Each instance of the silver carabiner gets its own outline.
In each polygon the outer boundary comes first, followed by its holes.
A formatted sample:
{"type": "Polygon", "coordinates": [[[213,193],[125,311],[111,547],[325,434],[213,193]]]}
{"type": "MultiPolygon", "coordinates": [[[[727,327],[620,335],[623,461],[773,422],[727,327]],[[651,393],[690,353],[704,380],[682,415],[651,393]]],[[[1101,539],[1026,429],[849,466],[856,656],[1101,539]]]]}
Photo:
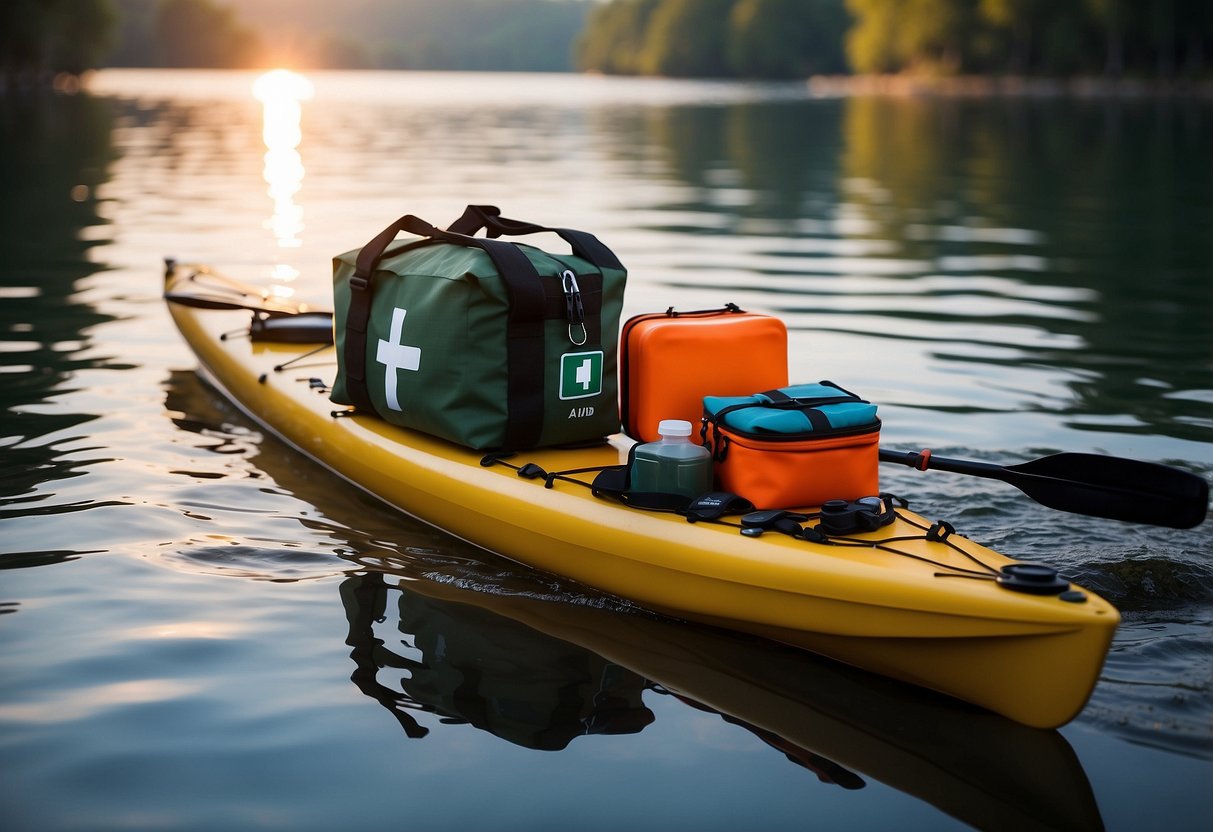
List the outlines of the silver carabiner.
{"type": "Polygon", "coordinates": [[[588,332],[584,320],[585,316],[584,307],[575,274],[570,270],[566,269],[561,273],[562,285],[565,297],[566,311],[566,317],[568,321],[568,335],[570,342],[577,346],[582,346],[588,341],[588,332]],[[580,341],[574,334],[575,327],[580,327],[580,341]]]}

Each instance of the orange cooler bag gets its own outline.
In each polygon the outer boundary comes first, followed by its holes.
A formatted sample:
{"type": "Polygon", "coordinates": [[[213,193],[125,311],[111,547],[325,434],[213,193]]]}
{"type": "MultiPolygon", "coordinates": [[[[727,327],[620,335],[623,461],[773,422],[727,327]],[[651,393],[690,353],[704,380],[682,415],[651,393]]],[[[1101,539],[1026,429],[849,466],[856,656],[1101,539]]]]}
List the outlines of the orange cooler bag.
{"type": "Polygon", "coordinates": [[[622,328],[620,353],[621,395],[621,418],[625,433],[642,442],[659,441],[658,426],[661,420],[678,419],[697,424],[703,415],[704,396],[744,396],[753,391],[788,385],[787,331],[783,321],[771,316],[746,312],[732,303],[721,309],[677,313],[672,307],[665,312],[640,315],[627,320],[622,328]]]}
{"type": "Polygon", "coordinates": [[[797,385],[744,397],[704,397],[704,443],[712,450],[719,487],[749,500],[759,509],[819,506],[830,499],[853,500],[878,494],[879,434],[881,424],[874,405],[826,380],[818,384],[797,385]]]}

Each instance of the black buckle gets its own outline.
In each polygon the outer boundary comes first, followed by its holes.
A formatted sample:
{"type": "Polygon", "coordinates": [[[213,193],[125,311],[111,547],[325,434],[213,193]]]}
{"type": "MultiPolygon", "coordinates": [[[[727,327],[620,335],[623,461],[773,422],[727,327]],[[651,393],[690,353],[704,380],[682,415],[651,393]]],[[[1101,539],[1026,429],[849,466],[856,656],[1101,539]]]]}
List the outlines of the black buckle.
{"type": "Polygon", "coordinates": [[[897,518],[891,498],[882,495],[864,497],[852,502],[844,500],[829,500],[822,505],[819,524],[817,528],[821,533],[832,536],[845,536],[851,534],[872,532],[891,523],[897,518]]]}
{"type": "Polygon", "coordinates": [[[925,535],[926,539],[933,542],[943,542],[955,532],[954,526],[950,523],[946,521],[938,521],[932,525],[925,535]]]}
{"type": "Polygon", "coordinates": [[[772,530],[778,531],[794,537],[801,537],[803,533],[802,522],[808,519],[807,515],[779,509],[754,511],[744,515],[740,520],[742,528],[741,533],[749,537],[757,537],[762,535],[765,531],[772,530]]]}

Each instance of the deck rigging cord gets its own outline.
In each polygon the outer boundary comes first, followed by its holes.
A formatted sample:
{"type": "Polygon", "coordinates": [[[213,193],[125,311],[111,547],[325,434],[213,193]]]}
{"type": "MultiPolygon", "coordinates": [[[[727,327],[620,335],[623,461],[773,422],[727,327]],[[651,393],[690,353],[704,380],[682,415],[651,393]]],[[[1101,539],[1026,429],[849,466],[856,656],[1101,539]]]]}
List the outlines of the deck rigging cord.
{"type": "MultiPolygon", "coordinates": [[[[1001,572],[952,540],[955,529],[948,521],[939,521],[927,526],[897,508],[908,508],[909,502],[895,495],[881,494],[880,499],[889,502],[891,515],[923,531],[922,535],[903,535],[875,540],[841,535],[830,535],[819,531],[821,512],[802,514],[788,511],[758,512],[753,514],[775,514],[766,524],[766,528],[746,524],[744,515],[739,521],[730,520],[724,515],[713,517],[687,517],[688,522],[705,522],[734,527],[742,534],[758,529],[760,534],[771,530],[821,545],[879,550],[926,563],[938,569],[935,577],[962,577],[984,580],[997,580],[1001,572]],[[948,564],[891,544],[926,541],[943,544],[973,563],[977,569],[948,564]],[[818,526],[801,524],[818,519],[818,526]]],[[[509,460],[510,454],[492,453],[481,459],[481,466],[488,467],[499,464],[512,469],[523,479],[542,479],[545,488],[553,488],[557,482],[567,482],[593,489],[592,485],[574,475],[598,472],[619,466],[601,466],[548,472],[534,463],[517,464],[509,460]]],[[[636,507],[648,510],[686,515],[685,510],[671,506],[663,507],[636,507]]]]}

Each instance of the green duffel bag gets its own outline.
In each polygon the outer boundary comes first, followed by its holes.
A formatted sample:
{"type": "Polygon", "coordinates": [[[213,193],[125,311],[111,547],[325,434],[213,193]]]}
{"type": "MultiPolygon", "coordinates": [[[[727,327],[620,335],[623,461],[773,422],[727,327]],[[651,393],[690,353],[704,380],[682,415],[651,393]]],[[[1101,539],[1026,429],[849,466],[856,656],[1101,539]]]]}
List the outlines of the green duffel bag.
{"type": "Polygon", "coordinates": [[[400,218],[362,248],[334,258],[335,328],[339,370],[330,398],[395,423],[480,450],[511,450],[594,441],[618,431],[616,351],[626,272],[614,254],[591,234],[505,219],[493,206],[469,206],[463,216],[444,232],[410,214],[400,218]],[[570,245],[573,253],[558,255],[496,238],[551,231],[570,245]],[[420,239],[395,241],[402,230],[420,239]],[[488,237],[472,236],[483,228],[488,237]]]}

